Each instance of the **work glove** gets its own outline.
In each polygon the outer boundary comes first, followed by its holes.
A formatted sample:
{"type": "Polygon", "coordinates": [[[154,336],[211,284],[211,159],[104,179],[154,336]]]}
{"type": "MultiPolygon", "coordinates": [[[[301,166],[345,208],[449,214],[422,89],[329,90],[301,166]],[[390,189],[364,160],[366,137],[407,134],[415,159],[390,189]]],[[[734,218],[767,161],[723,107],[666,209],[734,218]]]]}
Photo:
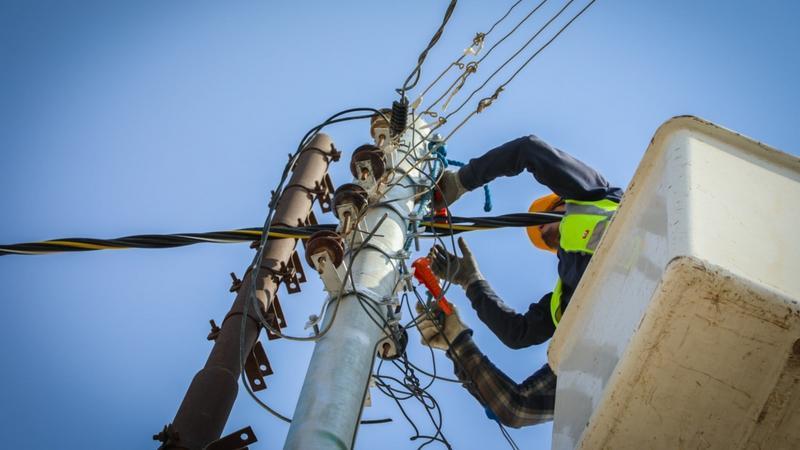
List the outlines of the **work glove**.
{"type": "Polygon", "coordinates": [[[439,278],[461,286],[465,290],[471,284],[476,281],[485,279],[479,270],[476,261],[470,249],[462,237],[459,237],[458,244],[464,257],[459,257],[450,253],[442,246],[438,244],[434,245],[431,249],[428,256],[431,261],[431,268],[435,275],[439,278]]]}
{"type": "Polygon", "coordinates": [[[453,305],[451,315],[445,315],[432,304],[431,311],[426,312],[421,304],[417,303],[417,313],[424,314],[418,326],[421,336],[421,344],[446,351],[449,350],[449,344],[453,343],[457,336],[469,328],[460,320],[456,309],[453,305]],[[439,321],[443,317],[443,321],[439,321]]]}
{"type": "Polygon", "coordinates": [[[453,204],[460,197],[468,191],[462,184],[457,171],[453,171],[445,170],[437,183],[437,189],[434,194],[433,205],[437,210],[453,204]]]}

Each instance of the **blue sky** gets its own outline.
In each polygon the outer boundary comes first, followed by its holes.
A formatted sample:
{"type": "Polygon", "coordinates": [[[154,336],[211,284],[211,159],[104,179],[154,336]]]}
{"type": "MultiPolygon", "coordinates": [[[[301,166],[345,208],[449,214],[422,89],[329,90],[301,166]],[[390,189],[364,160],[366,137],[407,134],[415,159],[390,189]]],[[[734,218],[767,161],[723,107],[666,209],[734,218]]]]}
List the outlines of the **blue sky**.
{"type": "MultiPolygon", "coordinates": [[[[332,113],[348,107],[388,105],[436,27],[447,3],[417,0],[399,3],[367,1],[290,3],[185,1],[76,2],[0,0],[0,242],[9,243],[75,236],[112,237],[134,234],[216,230],[261,225],[267,200],[287,156],[307,129],[332,113]]],[[[202,245],[170,250],[129,250],[0,259],[1,360],[0,383],[0,430],[7,448],[50,449],[106,448],[129,449],[156,448],[149,437],[172,419],[190,380],[208,356],[208,318],[222,319],[230,304],[228,272],[241,273],[252,256],[246,245],[202,245]]],[[[599,169],[614,184],[626,187],[655,129],[672,115],[695,114],[795,155],[800,152],[796,118],[800,117],[798,7],[787,1],[670,2],[601,0],[525,70],[489,109],[472,120],[449,144],[451,157],[466,160],[508,140],[532,132],[599,169]]],[[[530,246],[522,229],[474,233],[468,237],[483,272],[508,303],[520,311],[554,286],[556,260],[530,246]]],[[[437,383],[433,390],[444,410],[444,432],[455,448],[503,448],[505,444],[496,426],[462,387],[437,383]]],[[[423,85],[456,57],[478,31],[484,31],[512,2],[461,1],[446,32],[423,66],[423,85]]],[[[275,371],[262,398],[285,414],[293,411],[312,346],[272,340],[265,345],[275,371]]],[[[478,321],[461,292],[449,294],[474,330],[477,343],[509,375],[520,381],[544,363],[546,347],[508,350],[478,321]]],[[[365,418],[393,417],[394,424],[361,427],[356,448],[409,449],[418,445],[407,440],[412,431],[392,402],[373,391],[375,406],[365,411],[365,418]]],[[[239,396],[226,430],[252,425],[260,439],[253,449],[281,448],[288,427],[260,410],[245,394],[239,396]]],[[[525,175],[492,183],[495,213],[520,212],[544,190],[525,175]]],[[[298,334],[322,300],[321,284],[313,279],[297,296],[282,295],[290,333],[298,334]]],[[[338,147],[347,152],[369,139],[366,122],[329,128],[338,147]]],[[[510,431],[522,449],[550,448],[550,425],[510,431]]],[[[527,25],[485,62],[477,77],[495,67],[532,33],[527,25]]],[[[481,215],[482,195],[474,192],[454,206],[458,215],[481,215]]],[[[410,357],[429,367],[426,352],[411,335],[410,357]]],[[[347,166],[343,162],[331,168],[335,185],[350,181],[347,166]]],[[[509,19],[511,23],[534,6],[525,0],[509,19]]],[[[412,412],[422,431],[431,432],[419,409],[412,412]]],[[[449,362],[440,356],[438,367],[450,372],[449,362]]]]}

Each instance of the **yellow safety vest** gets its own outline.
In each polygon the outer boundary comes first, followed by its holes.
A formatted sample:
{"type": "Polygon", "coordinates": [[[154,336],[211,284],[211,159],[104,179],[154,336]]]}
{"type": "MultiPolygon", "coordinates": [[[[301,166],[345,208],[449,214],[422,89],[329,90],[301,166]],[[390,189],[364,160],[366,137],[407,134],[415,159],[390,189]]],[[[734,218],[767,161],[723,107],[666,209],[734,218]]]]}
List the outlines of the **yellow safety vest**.
{"type": "MultiPolygon", "coordinates": [[[[611,218],[620,204],[608,199],[597,201],[587,201],[565,200],[566,210],[559,226],[560,238],[560,247],[567,252],[577,252],[592,255],[596,248],[611,218]]],[[[563,312],[561,306],[562,282],[559,278],[553,291],[550,303],[551,315],[554,325],[557,327],[563,312]]]]}

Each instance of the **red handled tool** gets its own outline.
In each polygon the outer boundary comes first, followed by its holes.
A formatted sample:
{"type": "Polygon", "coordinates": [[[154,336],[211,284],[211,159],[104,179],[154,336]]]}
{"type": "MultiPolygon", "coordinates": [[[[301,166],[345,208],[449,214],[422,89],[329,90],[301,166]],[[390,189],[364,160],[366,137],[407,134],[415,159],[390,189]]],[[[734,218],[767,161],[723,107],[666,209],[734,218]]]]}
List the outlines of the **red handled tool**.
{"type": "MultiPolygon", "coordinates": [[[[447,208],[443,207],[434,211],[434,219],[441,218],[445,218],[446,222],[447,212],[447,208]]],[[[441,203],[445,202],[443,196],[440,190],[436,189],[433,194],[435,202],[441,203]]]]}
{"type": "Polygon", "coordinates": [[[438,307],[447,317],[453,313],[453,307],[442,294],[442,291],[439,282],[439,280],[430,268],[431,260],[427,257],[420,257],[411,264],[414,269],[414,276],[420,283],[424,285],[433,296],[438,299],[438,307]]]}

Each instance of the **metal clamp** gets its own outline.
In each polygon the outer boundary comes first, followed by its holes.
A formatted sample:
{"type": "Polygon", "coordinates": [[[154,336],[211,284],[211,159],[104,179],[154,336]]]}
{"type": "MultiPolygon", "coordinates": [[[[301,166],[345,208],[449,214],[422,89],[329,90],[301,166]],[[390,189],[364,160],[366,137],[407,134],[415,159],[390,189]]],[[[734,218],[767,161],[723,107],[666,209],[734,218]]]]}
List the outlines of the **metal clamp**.
{"type": "Polygon", "coordinates": [[[335,190],[330,174],[326,174],[321,183],[319,182],[315,182],[315,187],[317,192],[316,199],[323,213],[332,212],[332,195],[335,190]]]}
{"type": "Polygon", "coordinates": [[[263,346],[260,341],[256,341],[255,345],[249,354],[244,366],[245,375],[251,388],[254,392],[266,389],[267,387],[264,377],[274,374],[263,346]]]}
{"type": "Polygon", "coordinates": [[[408,334],[405,328],[396,323],[392,323],[383,331],[387,335],[378,342],[377,351],[377,356],[382,359],[387,360],[393,360],[398,358],[405,352],[408,342],[408,334]]]}
{"type": "MultiPolygon", "coordinates": [[[[276,293],[271,303],[270,307],[265,316],[267,322],[273,330],[279,330],[285,328],[287,326],[284,314],[282,310],[280,302],[276,293]]],[[[266,333],[269,340],[273,340],[281,338],[278,334],[274,333],[267,327],[266,333]]]]}
{"type": "Polygon", "coordinates": [[[203,450],[248,450],[248,445],[257,442],[257,439],[251,427],[249,426],[233,432],[205,446],[203,450]]]}

